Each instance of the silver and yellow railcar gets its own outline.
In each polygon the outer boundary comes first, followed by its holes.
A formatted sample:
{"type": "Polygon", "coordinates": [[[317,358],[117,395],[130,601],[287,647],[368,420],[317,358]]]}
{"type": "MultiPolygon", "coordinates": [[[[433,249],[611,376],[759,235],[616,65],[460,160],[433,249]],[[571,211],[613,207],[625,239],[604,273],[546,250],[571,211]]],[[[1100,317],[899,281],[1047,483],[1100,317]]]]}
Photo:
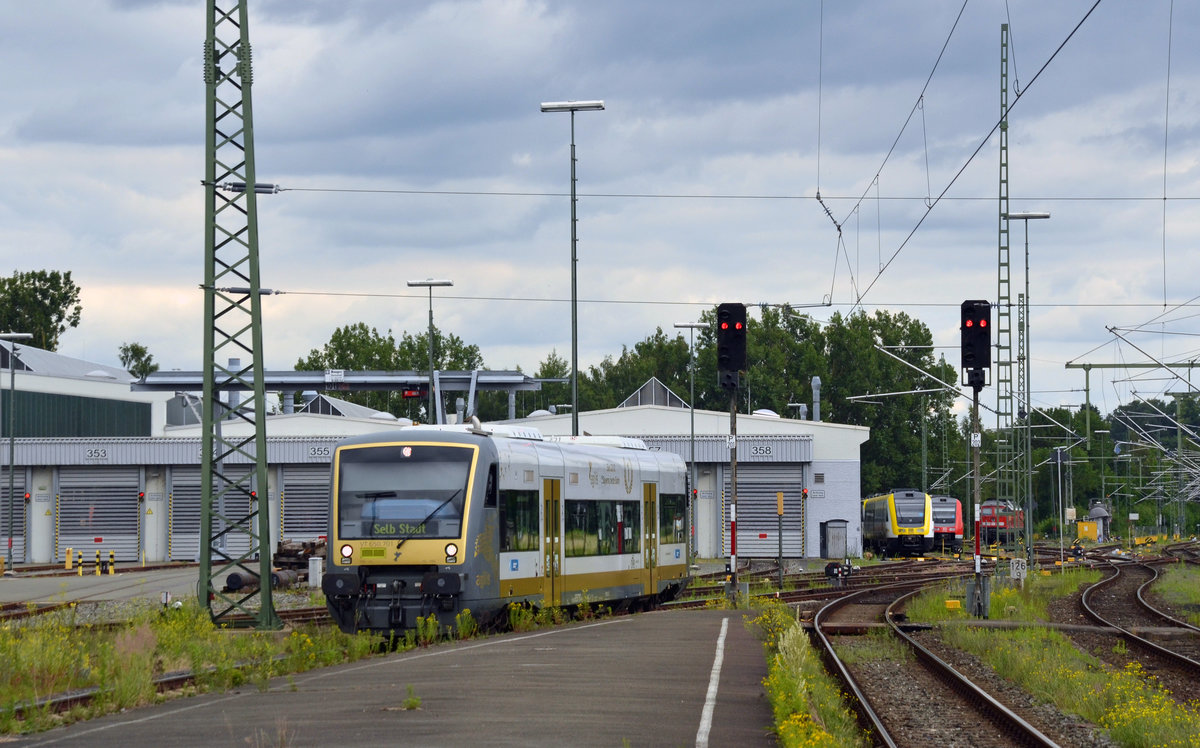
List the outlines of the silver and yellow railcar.
{"type": "Polygon", "coordinates": [[[484,624],[503,615],[510,603],[542,607],[603,603],[613,607],[648,606],[673,597],[688,584],[685,466],[677,454],[648,450],[640,440],[597,437],[542,437],[536,430],[516,427],[414,427],[347,440],[337,446],[332,463],[328,568],[322,583],[329,610],[342,631],[394,632],[417,627],[417,618],[435,616],[442,627],[455,625],[457,615],[469,609],[474,620],[484,624]]]}
{"type": "Polygon", "coordinates": [[[934,531],[931,496],[919,490],[911,489],[896,489],[888,493],[867,498],[862,501],[862,528],[864,548],[870,548],[883,555],[917,555],[931,551],[934,544],[934,531]]]}

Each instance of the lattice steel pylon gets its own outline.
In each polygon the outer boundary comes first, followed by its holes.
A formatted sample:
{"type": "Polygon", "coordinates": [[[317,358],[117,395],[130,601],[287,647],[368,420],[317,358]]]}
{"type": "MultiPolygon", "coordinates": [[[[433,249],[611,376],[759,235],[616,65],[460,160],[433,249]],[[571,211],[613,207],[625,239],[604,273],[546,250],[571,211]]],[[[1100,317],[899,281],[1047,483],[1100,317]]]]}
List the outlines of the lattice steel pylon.
{"type": "Polygon", "coordinates": [[[200,570],[197,592],[202,605],[207,604],[214,623],[270,629],[282,627],[272,603],[270,533],[266,471],[265,395],[263,378],[261,309],[251,95],[252,72],[246,0],[208,0],[204,66],[206,90],[206,169],[204,183],[206,198],[204,302],[204,375],[202,408],[200,570]],[[216,581],[234,571],[247,572],[262,582],[229,592],[217,589],[216,581]],[[224,436],[222,425],[228,423],[231,436],[224,436]],[[218,362],[219,356],[228,359],[228,366],[218,362]],[[248,398],[239,397],[242,392],[254,393],[248,398]],[[245,436],[244,423],[252,427],[245,436]],[[250,364],[239,364],[244,356],[250,364]]]}
{"type": "Polygon", "coordinates": [[[1013,421],[1013,371],[1011,270],[1010,261],[1008,136],[1008,57],[1009,53],[1008,24],[1001,24],[1001,122],[999,129],[999,156],[998,281],[996,305],[996,349],[997,435],[996,450],[996,499],[1014,500],[1015,467],[1013,458],[1014,438],[1011,432],[1013,421]]]}

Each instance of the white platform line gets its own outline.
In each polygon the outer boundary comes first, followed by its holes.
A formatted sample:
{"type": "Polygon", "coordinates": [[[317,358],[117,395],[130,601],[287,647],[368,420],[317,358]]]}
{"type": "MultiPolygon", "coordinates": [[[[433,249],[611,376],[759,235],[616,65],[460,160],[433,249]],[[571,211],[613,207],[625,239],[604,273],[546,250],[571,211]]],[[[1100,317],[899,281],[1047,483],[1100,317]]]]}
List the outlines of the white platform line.
{"type": "Polygon", "coordinates": [[[728,627],[728,618],[723,618],[720,633],[717,640],[716,649],[706,697],[696,738],[696,748],[707,748],[713,713],[715,708],[717,694],[724,653],[724,644],[728,627]]]}

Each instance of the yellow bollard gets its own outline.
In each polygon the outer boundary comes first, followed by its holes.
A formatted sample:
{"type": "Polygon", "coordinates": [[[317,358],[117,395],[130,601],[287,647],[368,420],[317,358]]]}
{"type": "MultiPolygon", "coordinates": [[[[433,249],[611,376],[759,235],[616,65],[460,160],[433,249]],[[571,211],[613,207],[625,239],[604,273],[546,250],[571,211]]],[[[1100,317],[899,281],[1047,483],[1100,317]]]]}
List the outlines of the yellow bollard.
{"type": "Polygon", "coordinates": [[[84,565],[82,561],[82,557],[81,556],[77,565],[77,575],[81,577],[83,576],[84,565]]]}
{"type": "Polygon", "coordinates": [[[2,576],[5,572],[5,559],[2,557],[0,557],[0,576],[2,576]]]}
{"type": "Polygon", "coordinates": [[[70,571],[73,567],[73,548],[68,547],[66,551],[65,570],[70,571]]]}
{"type": "Polygon", "coordinates": [[[98,577],[101,573],[101,554],[99,548],[96,551],[96,557],[94,570],[94,574],[98,577]]]}
{"type": "Polygon", "coordinates": [[[108,575],[115,575],[115,552],[110,549],[109,554],[108,575]]]}

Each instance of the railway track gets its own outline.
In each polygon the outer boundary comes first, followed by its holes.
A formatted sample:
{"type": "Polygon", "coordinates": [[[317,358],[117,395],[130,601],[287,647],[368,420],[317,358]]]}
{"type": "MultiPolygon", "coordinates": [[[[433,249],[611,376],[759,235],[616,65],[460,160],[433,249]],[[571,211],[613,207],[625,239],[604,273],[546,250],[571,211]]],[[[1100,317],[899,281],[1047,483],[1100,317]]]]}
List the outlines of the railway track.
{"type": "Polygon", "coordinates": [[[920,628],[911,626],[901,611],[908,598],[936,580],[926,579],[855,591],[824,606],[814,619],[815,636],[827,661],[827,669],[842,679],[847,693],[856,698],[861,721],[878,746],[914,746],[944,744],[982,746],[1043,746],[1077,744],[1074,735],[1064,734],[1062,722],[1046,715],[1031,697],[995,676],[987,667],[972,666],[972,659],[953,651],[940,654],[920,640],[920,628]],[[880,647],[886,636],[846,636],[847,632],[888,631],[903,648],[904,656],[869,657],[862,653],[880,647]]]}
{"type": "Polygon", "coordinates": [[[1169,668],[1177,671],[1193,684],[1200,678],[1200,628],[1175,618],[1157,608],[1148,601],[1147,592],[1159,575],[1160,564],[1110,561],[1110,575],[1083,591],[1079,603],[1082,612],[1089,618],[1110,629],[1122,640],[1146,655],[1148,668],[1169,668]]]}

